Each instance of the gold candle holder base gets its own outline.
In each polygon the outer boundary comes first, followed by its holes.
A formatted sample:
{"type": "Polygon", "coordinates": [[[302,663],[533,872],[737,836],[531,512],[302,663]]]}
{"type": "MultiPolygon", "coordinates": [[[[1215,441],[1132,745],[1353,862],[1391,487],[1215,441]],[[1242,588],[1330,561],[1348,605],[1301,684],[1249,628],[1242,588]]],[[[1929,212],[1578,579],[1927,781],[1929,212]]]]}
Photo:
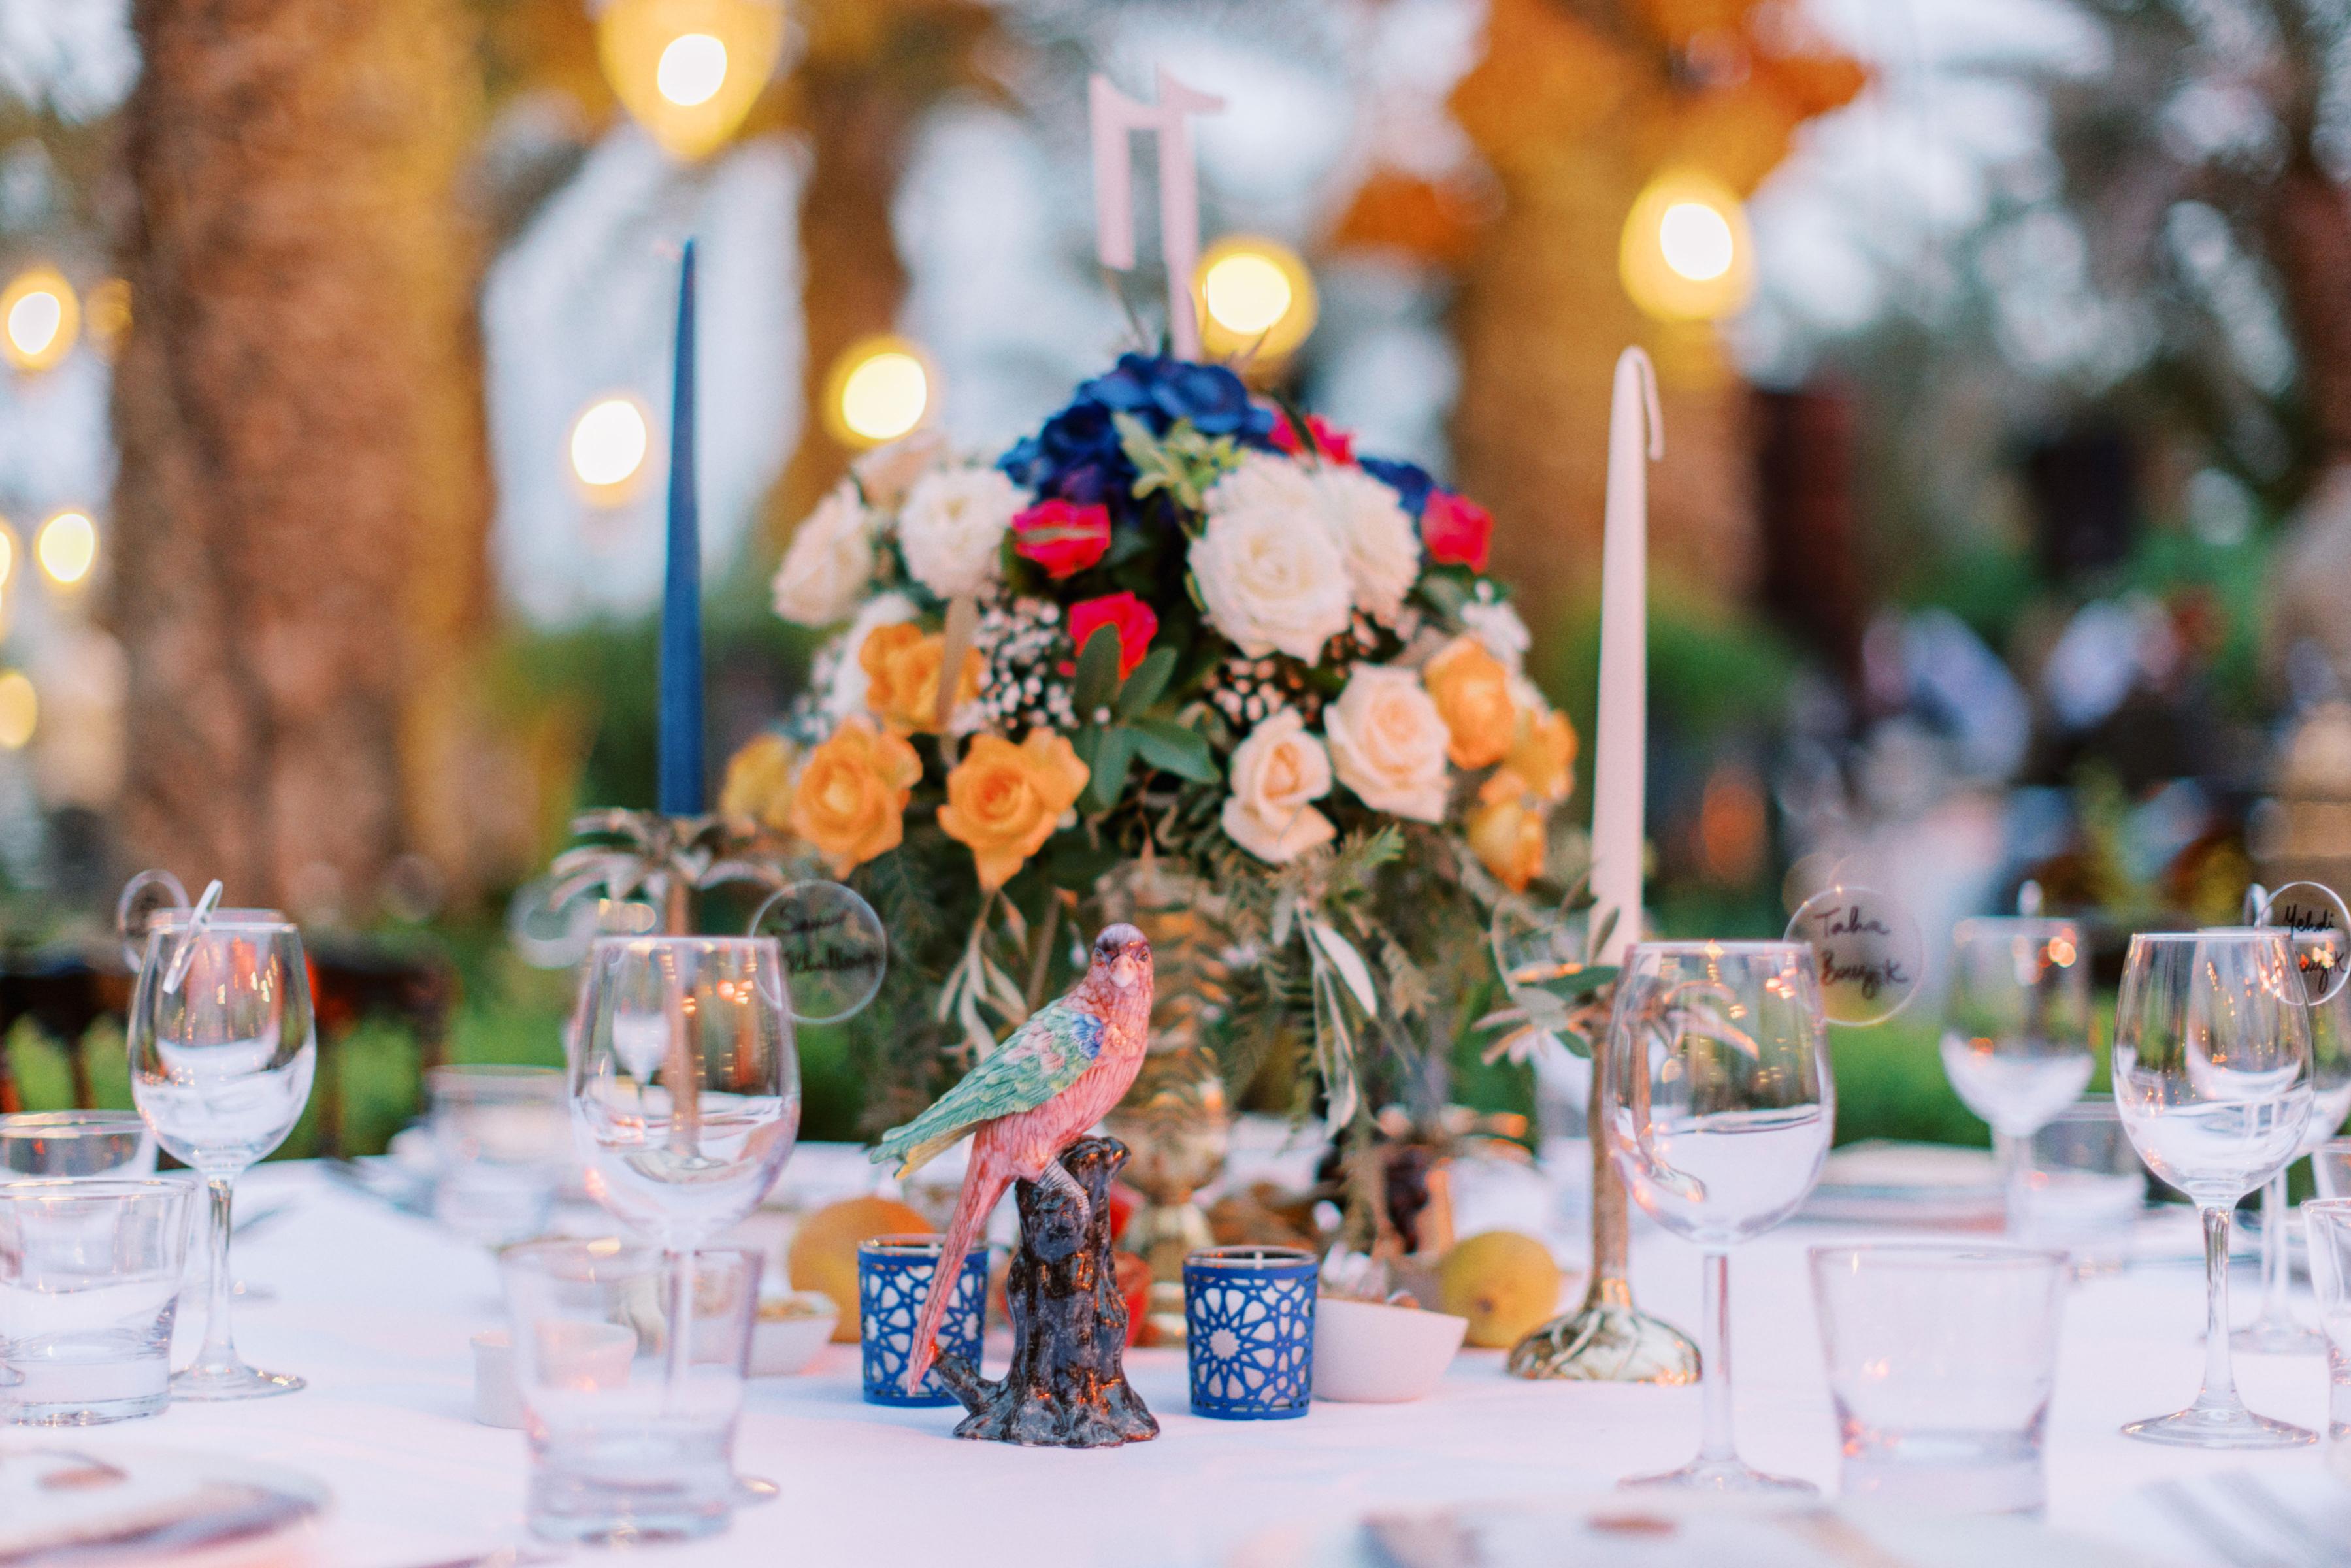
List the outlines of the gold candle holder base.
{"type": "Polygon", "coordinates": [[[1509,1373],[1523,1378],[1684,1385],[1698,1381],[1700,1366],[1699,1350],[1686,1334],[1632,1305],[1628,1291],[1619,1301],[1587,1301],[1574,1312],[1543,1323],[1513,1347],[1506,1363],[1509,1373]]]}

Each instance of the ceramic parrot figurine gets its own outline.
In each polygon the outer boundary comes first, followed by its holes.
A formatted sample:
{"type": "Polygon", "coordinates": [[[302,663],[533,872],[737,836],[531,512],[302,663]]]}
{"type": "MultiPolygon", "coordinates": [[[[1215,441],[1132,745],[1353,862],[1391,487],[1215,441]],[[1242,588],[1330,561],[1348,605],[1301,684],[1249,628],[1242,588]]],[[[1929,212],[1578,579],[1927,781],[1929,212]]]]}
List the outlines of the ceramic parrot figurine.
{"type": "Polygon", "coordinates": [[[971,1158],[914,1336],[904,1385],[912,1393],[936,1358],[935,1338],[965,1258],[990,1212],[1014,1178],[1045,1182],[1073,1197],[1083,1218],[1091,1205],[1058,1156],[1114,1107],[1131,1087],[1145,1054],[1154,992],[1153,958],[1147,940],[1135,926],[1120,922],[1102,929],[1094,943],[1088,972],[1071,991],[1036,1012],[934,1105],[912,1122],[885,1133],[872,1153],[872,1161],[898,1160],[903,1178],[969,1134],[977,1132],[971,1158]]]}

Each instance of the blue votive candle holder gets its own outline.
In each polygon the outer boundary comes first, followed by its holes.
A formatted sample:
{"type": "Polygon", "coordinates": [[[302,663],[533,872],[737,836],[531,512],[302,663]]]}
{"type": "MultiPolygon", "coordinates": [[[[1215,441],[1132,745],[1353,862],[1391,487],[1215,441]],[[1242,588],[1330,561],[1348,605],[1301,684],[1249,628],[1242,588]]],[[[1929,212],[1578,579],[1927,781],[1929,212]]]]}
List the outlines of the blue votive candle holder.
{"type": "MultiPolygon", "coordinates": [[[[892,1236],[861,1242],[858,1269],[863,1398],[869,1403],[896,1406],[940,1406],[956,1402],[932,1370],[911,1396],[903,1387],[916,1327],[944,1244],[937,1237],[892,1236]]],[[[936,1339],[940,1354],[960,1354],[977,1367],[980,1362],[988,1270],[988,1250],[983,1243],[967,1253],[936,1339]]]]}
{"type": "Polygon", "coordinates": [[[1311,1397],[1318,1263],[1314,1254],[1296,1248],[1241,1245],[1202,1249],[1186,1256],[1184,1272],[1191,1408],[1195,1414],[1218,1419],[1252,1420],[1297,1418],[1308,1413],[1311,1397]]]}

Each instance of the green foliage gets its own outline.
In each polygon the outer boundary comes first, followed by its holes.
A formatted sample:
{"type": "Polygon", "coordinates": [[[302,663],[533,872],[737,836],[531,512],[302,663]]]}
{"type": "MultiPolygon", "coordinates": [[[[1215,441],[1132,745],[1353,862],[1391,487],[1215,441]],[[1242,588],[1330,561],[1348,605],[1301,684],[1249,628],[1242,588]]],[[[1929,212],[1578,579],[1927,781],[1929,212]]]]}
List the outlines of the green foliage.
{"type": "Polygon", "coordinates": [[[1204,495],[1217,481],[1240,465],[1241,453],[1231,436],[1206,437],[1187,421],[1176,421],[1165,436],[1156,436],[1134,415],[1123,413],[1113,415],[1123,450],[1139,473],[1132,491],[1138,502],[1163,492],[1180,507],[1188,528],[1204,510],[1204,495]]]}

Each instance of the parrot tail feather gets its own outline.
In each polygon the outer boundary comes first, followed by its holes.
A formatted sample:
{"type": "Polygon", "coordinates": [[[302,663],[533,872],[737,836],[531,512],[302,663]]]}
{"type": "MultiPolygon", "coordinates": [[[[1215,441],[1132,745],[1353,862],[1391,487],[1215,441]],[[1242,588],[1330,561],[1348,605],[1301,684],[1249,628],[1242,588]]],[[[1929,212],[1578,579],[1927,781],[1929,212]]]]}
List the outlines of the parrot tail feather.
{"type": "Polygon", "coordinates": [[[913,1395],[937,1357],[936,1339],[970,1247],[1010,1182],[1008,1176],[985,1168],[977,1157],[960,1193],[914,1334],[904,1387],[913,1395]]]}

